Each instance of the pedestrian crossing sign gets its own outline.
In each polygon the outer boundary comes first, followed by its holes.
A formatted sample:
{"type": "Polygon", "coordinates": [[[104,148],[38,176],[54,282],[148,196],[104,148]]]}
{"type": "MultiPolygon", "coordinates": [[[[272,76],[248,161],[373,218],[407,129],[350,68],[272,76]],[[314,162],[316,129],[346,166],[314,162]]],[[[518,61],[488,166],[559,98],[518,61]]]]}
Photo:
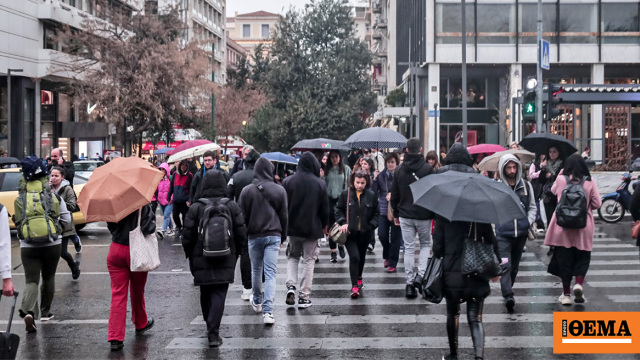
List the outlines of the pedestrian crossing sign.
{"type": "Polygon", "coordinates": [[[543,69],[548,70],[550,69],[550,47],[549,42],[541,39],[538,48],[538,61],[539,67],[543,69]]]}

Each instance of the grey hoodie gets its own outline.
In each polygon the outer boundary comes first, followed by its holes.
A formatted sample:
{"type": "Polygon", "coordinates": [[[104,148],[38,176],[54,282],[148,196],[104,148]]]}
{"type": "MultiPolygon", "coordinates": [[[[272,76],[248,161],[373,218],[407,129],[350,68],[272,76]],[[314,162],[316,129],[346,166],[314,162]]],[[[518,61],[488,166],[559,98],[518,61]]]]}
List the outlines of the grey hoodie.
{"type": "Polygon", "coordinates": [[[515,237],[527,236],[529,227],[535,220],[537,210],[532,185],[528,182],[522,179],[522,166],[518,158],[511,154],[506,154],[500,158],[499,163],[498,170],[501,181],[506,185],[511,187],[521,200],[523,208],[527,213],[526,218],[518,219],[508,223],[502,224],[496,226],[496,236],[515,237]],[[516,181],[515,188],[508,185],[505,174],[505,167],[510,162],[515,162],[517,166],[516,181]],[[528,197],[528,205],[524,203],[528,197]]]}

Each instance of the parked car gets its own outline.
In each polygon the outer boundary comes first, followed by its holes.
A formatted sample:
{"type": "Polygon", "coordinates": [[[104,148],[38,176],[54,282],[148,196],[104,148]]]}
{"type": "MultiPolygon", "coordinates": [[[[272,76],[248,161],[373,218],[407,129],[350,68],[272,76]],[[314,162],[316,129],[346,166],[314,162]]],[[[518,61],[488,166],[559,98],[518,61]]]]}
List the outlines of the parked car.
{"type": "Polygon", "coordinates": [[[102,160],[81,160],[73,162],[75,174],[83,177],[87,179],[89,178],[95,169],[105,164],[102,160]]]}

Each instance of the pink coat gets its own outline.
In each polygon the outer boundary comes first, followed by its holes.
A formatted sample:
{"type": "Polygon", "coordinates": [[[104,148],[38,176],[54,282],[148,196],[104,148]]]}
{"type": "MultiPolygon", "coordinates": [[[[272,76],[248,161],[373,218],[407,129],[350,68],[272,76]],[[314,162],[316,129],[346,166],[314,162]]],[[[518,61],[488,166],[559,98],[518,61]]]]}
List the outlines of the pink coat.
{"type": "MultiPolygon", "coordinates": [[[[157,190],[158,197],[158,201],[161,205],[165,206],[171,203],[171,201],[167,201],[167,197],[170,189],[171,181],[167,175],[159,182],[157,190]]],[[[166,174],[170,174],[170,170],[168,164],[162,163],[159,168],[165,168],[166,174]]]]}
{"type": "MultiPolygon", "coordinates": [[[[559,246],[567,248],[575,247],[580,250],[587,251],[592,251],[594,231],[594,225],[593,210],[600,208],[601,204],[601,198],[595,183],[593,180],[584,182],[584,188],[589,202],[588,206],[587,223],[586,227],[582,229],[566,229],[557,225],[555,211],[548,228],[545,238],[545,245],[552,246],[559,246]]],[[[567,183],[565,178],[561,172],[558,176],[552,187],[552,192],[556,194],[559,203],[563,191],[567,183]]]]}

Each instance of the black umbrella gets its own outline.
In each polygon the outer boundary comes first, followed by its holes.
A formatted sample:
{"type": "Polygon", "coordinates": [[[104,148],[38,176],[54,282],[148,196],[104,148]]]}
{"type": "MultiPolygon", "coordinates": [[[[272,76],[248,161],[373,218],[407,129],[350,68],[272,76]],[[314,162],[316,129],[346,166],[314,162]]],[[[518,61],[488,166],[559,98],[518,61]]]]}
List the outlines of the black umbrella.
{"type": "Polygon", "coordinates": [[[13,164],[20,165],[21,163],[22,162],[18,159],[14,157],[10,157],[6,156],[8,157],[0,157],[0,166],[13,164]]]}
{"type": "Polygon", "coordinates": [[[512,189],[504,183],[495,181],[476,173],[464,173],[453,171],[449,171],[441,174],[429,175],[411,184],[410,186],[415,204],[430,210],[451,221],[461,221],[500,224],[524,217],[526,215],[520,200],[512,189]]]}
{"type": "Polygon", "coordinates": [[[550,147],[556,147],[559,151],[561,156],[565,158],[579,150],[574,145],[574,144],[563,136],[549,133],[532,133],[523,138],[519,143],[520,146],[528,150],[537,154],[546,154],[550,147]]]}
{"type": "Polygon", "coordinates": [[[353,134],[345,141],[344,146],[352,148],[358,148],[362,149],[373,148],[377,149],[382,148],[401,148],[406,147],[407,139],[399,133],[391,129],[379,127],[373,127],[361,130],[353,134]]]}
{"type": "Polygon", "coordinates": [[[347,150],[349,148],[343,147],[344,141],[328,139],[326,138],[318,138],[314,139],[308,139],[302,140],[296,143],[291,149],[296,151],[317,150],[323,150],[327,151],[334,150],[347,150]]]}

